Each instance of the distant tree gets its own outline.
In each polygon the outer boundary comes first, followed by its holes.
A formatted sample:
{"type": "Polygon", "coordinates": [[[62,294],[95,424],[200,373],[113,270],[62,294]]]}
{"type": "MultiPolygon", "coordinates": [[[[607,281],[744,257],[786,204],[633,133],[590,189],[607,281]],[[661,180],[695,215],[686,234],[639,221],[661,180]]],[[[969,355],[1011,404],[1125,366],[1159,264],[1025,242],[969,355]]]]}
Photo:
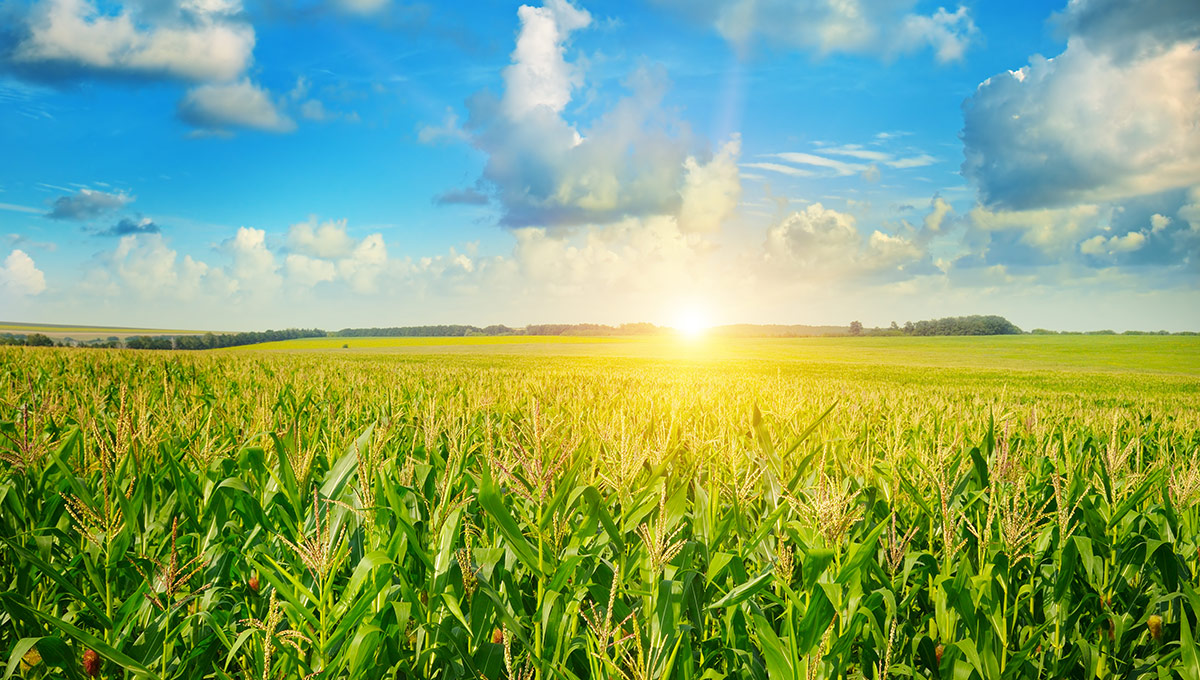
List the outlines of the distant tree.
{"type": "Polygon", "coordinates": [[[45,347],[54,346],[54,341],[49,337],[40,333],[34,333],[27,336],[25,342],[26,346],[41,346],[45,347]]]}
{"type": "Polygon", "coordinates": [[[890,325],[890,330],[895,331],[901,330],[897,323],[896,321],[892,321],[890,325]]]}
{"type": "Polygon", "coordinates": [[[903,330],[904,334],[908,335],[912,335],[914,332],[914,324],[910,321],[906,321],[905,326],[904,324],[903,330]]]}
{"type": "Polygon", "coordinates": [[[949,317],[940,319],[920,321],[914,324],[912,334],[919,336],[995,335],[1018,334],[1022,333],[1021,329],[1002,317],[973,315],[964,317],[949,317]]]}
{"type": "Polygon", "coordinates": [[[863,326],[861,322],[856,320],[851,322],[849,329],[850,335],[854,336],[858,336],[862,334],[863,330],[863,326]]]}

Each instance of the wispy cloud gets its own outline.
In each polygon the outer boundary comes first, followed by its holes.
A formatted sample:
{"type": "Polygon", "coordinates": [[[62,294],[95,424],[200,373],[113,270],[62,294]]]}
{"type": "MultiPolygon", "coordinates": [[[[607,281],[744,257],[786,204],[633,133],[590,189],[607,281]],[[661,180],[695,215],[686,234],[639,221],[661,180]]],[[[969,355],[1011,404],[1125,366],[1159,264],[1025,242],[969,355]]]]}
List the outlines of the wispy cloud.
{"type": "Polygon", "coordinates": [[[41,214],[43,211],[39,209],[21,205],[6,203],[0,203],[0,210],[6,210],[16,212],[20,212],[32,214],[41,214]]]}
{"type": "Polygon", "coordinates": [[[772,155],[793,164],[806,165],[825,169],[831,171],[838,176],[848,176],[860,173],[867,170],[868,166],[856,163],[851,163],[813,154],[800,152],[785,152],[772,155]]]}
{"type": "Polygon", "coordinates": [[[814,172],[798,168],[792,166],[768,162],[753,162],[740,164],[743,167],[764,170],[799,177],[812,177],[816,175],[814,172]]]}

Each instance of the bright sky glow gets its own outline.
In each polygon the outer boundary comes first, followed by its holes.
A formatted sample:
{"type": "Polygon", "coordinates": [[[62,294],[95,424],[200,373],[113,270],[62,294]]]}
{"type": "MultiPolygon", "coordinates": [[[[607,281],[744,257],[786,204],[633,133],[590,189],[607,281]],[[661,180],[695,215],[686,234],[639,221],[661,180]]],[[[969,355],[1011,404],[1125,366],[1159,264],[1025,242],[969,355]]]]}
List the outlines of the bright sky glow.
{"type": "Polygon", "coordinates": [[[685,338],[694,339],[701,337],[711,326],[710,316],[704,308],[697,304],[688,304],[680,308],[673,327],[685,338]]]}
{"type": "Polygon", "coordinates": [[[217,329],[572,322],[677,324],[673,301],[695,295],[712,313],[705,323],[881,324],[956,314],[1001,313],[1025,328],[1198,329],[1200,320],[1200,4],[1193,0],[998,2],[739,0],[566,1],[408,4],[399,0],[203,0],[15,0],[0,15],[0,320],[217,329]]]}

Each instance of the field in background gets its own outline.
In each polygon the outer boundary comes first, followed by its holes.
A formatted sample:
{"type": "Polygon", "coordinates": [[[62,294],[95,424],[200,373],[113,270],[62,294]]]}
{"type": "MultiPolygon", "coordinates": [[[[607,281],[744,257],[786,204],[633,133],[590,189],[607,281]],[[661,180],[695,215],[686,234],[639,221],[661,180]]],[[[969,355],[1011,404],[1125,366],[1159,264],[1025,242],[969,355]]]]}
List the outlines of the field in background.
{"type": "Polygon", "coordinates": [[[617,357],[720,363],[732,361],[758,361],[773,364],[852,364],[1007,370],[1058,370],[1092,372],[1144,372],[1200,376],[1200,336],[1039,336],[792,338],[686,338],[675,336],[626,337],[532,336],[498,336],[494,337],[346,338],[311,338],[236,347],[238,353],[255,349],[288,350],[337,349],[348,343],[350,349],[377,352],[439,354],[617,357]]]}
{"type": "Polygon", "coordinates": [[[123,339],[134,336],[143,335],[157,336],[162,335],[202,335],[207,331],[198,331],[117,327],[78,325],[36,324],[28,324],[17,322],[0,322],[0,333],[22,334],[39,333],[56,340],[62,340],[66,338],[83,341],[116,337],[123,339]]]}
{"type": "Polygon", "coordinates": [[[480,347],[518,345],[576,345],[581,344],[590,345],[603,343],[622,342],[621,338],[582,336],[465,336],[461,337],[330,337],[304,338],[247,345],[229,348],[237,352],[254,349],[269,350],[279,350],[384,349],[437,348],[469,348],[473,350],[480,347]]]}
{"type": "Polygon", "coordinates": [[[1195,637],[1200,552],[1200,337],[1019,337],[994,338],[856,338],[776,340],[537,338],[387,339],[384,345],[318,349],[271,343],[280,349],[172,352],[0,347],[0,660],[25,677],[56,677],[97,653],[105,677],[216,678],[339,677],[462,678],[867,678],[1198,677],[1195,637]]]}

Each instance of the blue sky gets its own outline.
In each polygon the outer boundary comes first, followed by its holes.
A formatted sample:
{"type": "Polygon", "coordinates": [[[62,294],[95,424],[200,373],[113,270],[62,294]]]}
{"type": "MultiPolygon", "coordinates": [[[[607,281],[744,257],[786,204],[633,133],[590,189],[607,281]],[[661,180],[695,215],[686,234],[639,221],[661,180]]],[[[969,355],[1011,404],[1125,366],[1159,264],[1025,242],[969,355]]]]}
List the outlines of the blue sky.
{"type": "Polygon", "coordinates": [[[878,324],[956,314],[999,312],[1025,328],[1198,329],[1200,322],[1200,9],[1192,0],[932,4],[910,0],[746,0],[401,4],[393,0],[135,0],[0,1],[0,283],[0,320],[232,329],[476,323],[675,321],[686,309],[713,322],[878,324]]]}

